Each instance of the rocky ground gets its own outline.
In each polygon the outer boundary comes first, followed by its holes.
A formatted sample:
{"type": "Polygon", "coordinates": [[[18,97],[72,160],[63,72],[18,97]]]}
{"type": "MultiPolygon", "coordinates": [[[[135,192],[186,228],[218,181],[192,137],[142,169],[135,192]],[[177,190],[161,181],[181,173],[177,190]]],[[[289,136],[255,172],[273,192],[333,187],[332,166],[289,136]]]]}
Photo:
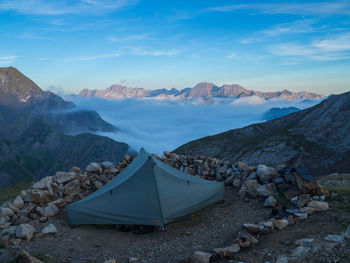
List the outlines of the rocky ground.
{"type": "Polygon", "coordinates": [[[190,220],[169,224],[166,232],[156,231],[138,236],[130,232],[122,232],[110,226],[79,226],[71,229],[66,219],[64,205],[79,199],[101,187],[119,173],[132,161],[132,157],[126,156],[125,160],[117,165],[107,162],[100,164],[91,164],[84,171],[73,167],[70,172],[58,172],[55,176],[44,178],[30,189],[22,192],[15,200],[3,204],[0,209],[1,213],[0,217],[1,241],[9,249],[0,251],[0,260],[13,251],[23,249],[46,262],[103,262],[110,259],[122,262],[216,262],[350,262],[350,251],[349,247],[350,227],[346,235],[342,235],[350,223],[350,195],[346,188],[338,192],[333,179],[348,180],[346,176],[333,175],[323,179],[322,183],[332,185],[331,196],[316,180],[304,181],[296,172],[292,172],[282,165],[274,168],[265,166],[251,167],[243,163],[232,164],[212,158],[179,156],[166,151],[160,160],[190,174],[210,180],[223,181],[227,187],[225,202],[208,207],[192,214],[190,220]]]}

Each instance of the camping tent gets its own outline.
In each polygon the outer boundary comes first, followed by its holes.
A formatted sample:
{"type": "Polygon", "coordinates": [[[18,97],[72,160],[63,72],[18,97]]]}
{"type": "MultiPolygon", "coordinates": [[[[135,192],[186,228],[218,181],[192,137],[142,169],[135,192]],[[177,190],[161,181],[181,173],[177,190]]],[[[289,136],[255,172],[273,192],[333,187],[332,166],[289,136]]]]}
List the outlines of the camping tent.
{"type": "Polygon", "coordinates": [[[131,164],[116,177],[104,186],[95,192],[81,200],[71,204],[66,207],[68,218],[71,225],[80,224],[119,224],[142,225],[163,225],[173,221],[178,218],[224,199],[224,193],[225,189],[223,183],[205,180],[182,172],[162,162],[151,155],[142,148],[138,155],[131,164]]]}

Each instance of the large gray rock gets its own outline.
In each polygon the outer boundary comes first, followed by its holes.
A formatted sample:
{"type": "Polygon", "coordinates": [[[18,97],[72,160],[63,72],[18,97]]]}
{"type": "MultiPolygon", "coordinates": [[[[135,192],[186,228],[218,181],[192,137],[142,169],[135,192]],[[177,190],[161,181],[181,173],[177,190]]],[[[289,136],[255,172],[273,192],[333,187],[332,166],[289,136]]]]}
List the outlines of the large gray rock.
{"type": "Polygon", "coordinates": [[[68,172],[70,173],[59,171],[58,171],[54,177],[54,180],[59,184],[67,182],[75,179],[76,178],[76,174],[73,172],[68,172]]]}
{"type": "Polygon", "coordinates": [[[48,191],[44,190],[32,190],[30,193],[33,199],[33,202],[39,204],[45,204],[49,202],[50,200],[50,195],[48,191]]]}
{"type": "Polygon", "coordinates": [[[22,224],[18,226],[17,225],[16,232],[16,237],[20,238],[24,238],[28,241],[32,240],[36,231],[34,227],[29,224],[25,223],[26,224],[22,224]]]}
{"type": "Polygon", "coordinates": [[[195,263],[208,263],[210,262],[211,254],[212,253],[208,253],[199,251],[195,251],[192,258],[192,262],[195,263]]]}
{"type": "Polygon", "coordinates": [[[0,214],[4,216],[10,216],[14,215],[14,211],[11,209],[7,207],[0,207],[0,214]]]}
{"type": "Polygon", "coordinates": [[[272,196],[278,193],[276,187],[274,183],[270,183],[272,184],[266,184],[261,186],[256,189],[256,192],[261,196],[265,197],[272,196]]]}
{"type": "Polygon", "coordinates": [[[266,165],[258,165],[257,170],[257,175],[260,181],[265,184],[271,182],[275,174],[276,173],[274,168],[265,166],[266,165]]]}
{"type": "Polygon", "coordinates": [[[54,205],[53,204],[49,205],[43,208],[41,208],[40,212],[41,216],[46,217],[52,217],[58,214],[59,213],[59,209],[54,205]]]}
{"type": "Polygon", "coordinates": [[[19,194],[12,203],[12,205],[16,207],[17,209],[21,210],[24,206],[24,201],[23,199],[19,194]]]}
{"type": "Polygon", "coordinates": [[[33,184],[32,188],[37,189],[45,189],[49,188],[52,182],[53,182],[53,178],[52,176],[48,176],[43,178],[38,182],[37,182],[34,184],[33,184]]]}
{"type": "Polygon", "coordinates": [[[307,205],[307,206],[315,209],[315,211],[324,211],[329,209],[329,204],[326,202],[317,201],[313,200],[314,201],[310,201],[307,205]]]}
{"type": "Polygon", "coordinates": [[[65,186],[64,191],[64,195],[71,196],[78,195],[80,192],[80,185],[79,180],[74,180],[70,182],[65,186]]]}
{"type": "Polygon", "coordinates": [[[101,173],[102,171],[102,169],[98,163],[92,163],[88,165],[85,170],[88,172],[97,173],[101,173]]]}

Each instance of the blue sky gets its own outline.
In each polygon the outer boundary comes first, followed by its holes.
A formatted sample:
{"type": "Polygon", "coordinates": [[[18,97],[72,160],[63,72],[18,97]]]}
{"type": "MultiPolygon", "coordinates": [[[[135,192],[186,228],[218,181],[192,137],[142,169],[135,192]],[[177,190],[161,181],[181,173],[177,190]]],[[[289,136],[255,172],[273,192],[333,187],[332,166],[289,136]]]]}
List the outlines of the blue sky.
{"type": "Polygon", "coordinates": [[[36,0],[0,0],[0,66],[15,66],[43,88],[65,93],[76,92],[84,88],[104,89],[113,84],[121,84],[133,87],[143,87],[149,89],[174,87],[180,89],[197,84],[202,81],[214,82],[219,85],[226,83],[237,83],[248,89],[271,91],[286,89],[294,91],[306,90],[323,94],[338,93],[350,90],[350,1],[258,1],[201,0],[196,1],[96,0],[66,0],[58,1],[36,0]]]}

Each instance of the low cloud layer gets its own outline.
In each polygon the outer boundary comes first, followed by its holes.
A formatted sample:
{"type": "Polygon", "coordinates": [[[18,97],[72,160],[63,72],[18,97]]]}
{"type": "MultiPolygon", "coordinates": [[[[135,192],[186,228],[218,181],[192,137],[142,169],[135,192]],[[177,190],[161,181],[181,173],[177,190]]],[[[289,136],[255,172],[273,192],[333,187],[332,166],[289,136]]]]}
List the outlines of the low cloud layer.
{"type": "Polygon", "coordinates": [[[149,152],[161,154],[165,150],[173,150],[183,144],[192,140],[226,131],[230,129],[239,128],[254,123],[263,121],[262,115],[271,108],[276,107],[288,107],[293,106],[303,109],[312,106],[318,102],[314,101],[286,101],[276,100],[268,101],[258,98],[251,97],[237,100],[227,99],[213,99],[205,102],[201,101],[180,101],[158,100],[125,99],[117,100],[109,100],[97,98],[77,98],[73,101],[81,108],[95,110],[107,121],[116,126],[120,130],[116,133],[99,133],[114,139],[127,143],[137,151],[143,146],[149,152]]]}

